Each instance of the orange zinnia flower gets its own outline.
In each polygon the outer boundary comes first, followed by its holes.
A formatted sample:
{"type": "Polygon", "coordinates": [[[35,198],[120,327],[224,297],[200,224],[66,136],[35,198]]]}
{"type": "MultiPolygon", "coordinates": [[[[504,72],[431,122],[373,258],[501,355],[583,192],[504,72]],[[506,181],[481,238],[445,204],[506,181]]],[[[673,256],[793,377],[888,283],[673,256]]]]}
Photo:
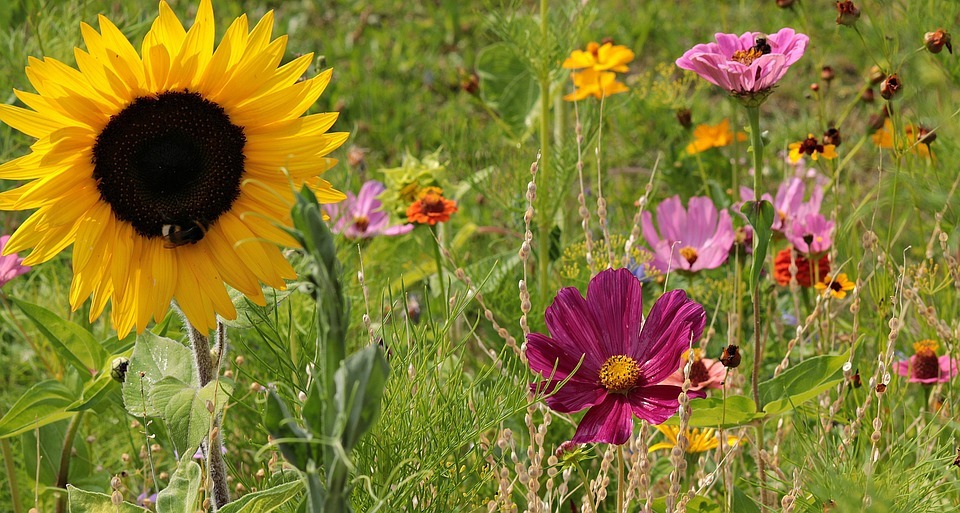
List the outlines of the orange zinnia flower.
{"type": "Polygon", "coordinates": [[[444,198],[442,189],[435,187],[426,187],[420,193],[418,199],[407,208],[407,213],[408,222],[413,223],[435,225],[439,222],[444,222],[449,220],[452,213],[457,212],[458,208],[455,201],[444,198]]]}
{"type": "MultiPolygon", "coordinates": [[[[794,248],[788,248],[778,252],[775,258],[774,277],[778,284],[785,286],[790,284],[791,278],[790,266],[791,264],[791,253],[794,248]]],[[[797,283],[802,287],[810,288],[817,281],[809,261],[803,255],[798,252],[793,252],[792,260],[797,266],[796,277],[797,283]]],[[[820,277],[828,276],[830,269],[830,264],[827,255],[823,255],[818,262],[818,270],[816,275],[820,277]]]]}

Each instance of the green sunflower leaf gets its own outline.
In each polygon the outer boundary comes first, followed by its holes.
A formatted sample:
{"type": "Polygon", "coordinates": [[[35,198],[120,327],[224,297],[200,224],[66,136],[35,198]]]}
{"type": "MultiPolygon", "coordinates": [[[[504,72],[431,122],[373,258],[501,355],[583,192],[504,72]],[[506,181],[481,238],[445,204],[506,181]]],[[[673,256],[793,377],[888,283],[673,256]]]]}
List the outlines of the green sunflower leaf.
{"type": "Polygon", "coordinates": [[[148,511],[125,501],[118,505],[112,503],[110,495],[83,490],[67,484],[68,498],[68,511],[71,513],[143,513],[148,511]]]}
{"type": "Polygon", "coordinates": [[[192,513],[197,510],[196,505],[201,479],[201,467],[192,460],[192,454],[185,454],[181,459],[166,488],[159,492],[157,498],[156,509],[157,513],[192,513]]]}
{"type": "Polygon", "coordinates": [[[159,417],[163,412],[154,407],[150,397],[154,385],[167,377],[173,377],[183,383],[199,387],[199,380],[196,375],[191,349],[176,341],[158,336],[147,330],[139,336],[129,363],[122,389],[124,404],[129,413],[138,417],[148,416],[159,417]]]}
{"type": "Polygon", "coordinates": [[[248,494],[218,510],[219,513],[269,513],[274,512],[300,498],[304,488],[302,480],[288,482],[260,491],[248,494]]]}
{"type": "Polygon", "coordinates": [[[102,366],[107,354],[90,332],[45,308],[16,298],[11,298],[12,302],[17,305],[34,324],[39,331],[48,339],[59,356],[78,370],[81,377],[86,381],[93,377],[102,366]]]}
{"type": "Polygon", "coordinates": [[[71,417],[76,413],[66,410],[78,397],[78,393],[61,382],[54,380],[47,380],[39,383],[28,389],[5,414],[0,420],[0,438],[6,438],[20,434],[59,420],[71,417]]]}
{"type": "Polygon", "coordinates": [[[168,429],[171,440],[177,448],[185,452],[192,450],[199,446],[210,430],[212,419],[226,403],[232,391],[232,384],[221,379],[219,383],[219,393],[216,392],[218,382],[214,381],[201,388],[191,386],[173,377],[166,377],[154,385],[149,398],[155,409],[162,412],[161,416],[168,429]],[[216,408],[212,413],[206,408],[209,401],[216,408]]]}

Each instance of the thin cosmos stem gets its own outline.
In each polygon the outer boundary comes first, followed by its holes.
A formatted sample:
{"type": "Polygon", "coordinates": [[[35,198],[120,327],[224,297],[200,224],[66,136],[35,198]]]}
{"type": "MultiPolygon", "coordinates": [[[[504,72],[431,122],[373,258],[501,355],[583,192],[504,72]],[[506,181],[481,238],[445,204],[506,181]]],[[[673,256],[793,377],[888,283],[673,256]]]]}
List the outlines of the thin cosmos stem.
{"type": "Polygon", "coordinates": [[[0,447],[4,460],[4,465],[10,485],[10,489],[13,505],[13,509],[14,513],[22,513],[22,506],[20,500],[18,483],[16,478],[15,469],[13,462],[13,457],[9,439],[5,438],[0,439],[0,447]]]}
{"type": "MultiPolygon", "coordinates": [[[[65,489],[67,485],[69,477],[69,470],[73,447],[73,443],[80,425],[86,411],[81,410],[73,417],[68,425],[61,453],[59,470],[57,477],[57,489],[65,489]]],[[[65,513],[67,510],[67,493],[61,493],[58,499],[56,509],[56,513],[65,513]]]]}
{"type": "Polygon", "coordinates": [[[430,227],[433,240],[432,241],[435,262],[438,269],[436,269],[439,285],[440,296],[443,303],[441,306],[445,312],[448,307],[449,299],[446,292],[446,287],[444,282],[443,269],[443,262],[440,245],[439,231],[436,225],[430,227]]]}
{"type": "MultiPolygon", "coordinates": [[[[551,139],[550,126],[550,76],[547,70],[547,63],[542,63],[543,67],[539,77],[541,111],[540,116],[540,141],[541,159],[538,167],[539,183],[544,184],[549,183],[549,165],[551,150],[550,145],[551,139]]],[[[539,267],[538,278],[539,294],[541,301],[547,301],[549,274],[550,223],[552,218],[545,187],[540,194],[540,202],[538,232],[538,261],[539,267]]],[[[541,43],[545,51],[549,46],[548,0],[540,0],[540,9],[541,43]]]]}
{"type": "Polygon", "coordinates": [[[619,445],[617,449],[617,461],[618,459],[617,468],[617,513],[623,513],[626,511],[625,506],[625,502],[626,488],[623,483],[625,478],[624,473],[624,464],[623,445],[619,445]]]}

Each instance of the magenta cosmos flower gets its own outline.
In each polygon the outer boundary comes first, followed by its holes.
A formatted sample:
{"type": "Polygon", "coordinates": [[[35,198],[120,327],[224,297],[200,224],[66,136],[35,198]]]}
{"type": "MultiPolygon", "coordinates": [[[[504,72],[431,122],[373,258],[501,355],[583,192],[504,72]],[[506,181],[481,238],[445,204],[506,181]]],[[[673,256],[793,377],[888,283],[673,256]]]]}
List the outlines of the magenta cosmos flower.
{"type": "Polygon", "coordinates": [[[655,229],[650,212],[644,212],[642,224],[644,237],[654,253],[653,266],[664,273],[670,270],[697,271],[716,268],[724,263],[734,242],[735,236],[730,215],[726,210],[718,211],[709,197],[692,197],[689,201],[689,209],[684,209],[679,196],[674,196],[661,202],[657,208],[657,226],[660,230],[655,229]]]}
{"type": "MultiPolygon", "coordinates": [[[[530,385],[533,392],[549,394],[545,401],[555,411],[570,413],[589,408],[581,422],[572,441],[577,444],[596,442],[624,444],[632,433],[634,415],[655,424],[661,423],[678,411],[679,386],[661,384],[678,366],[683,352],[701,336],[705,323],[704,308],[687,298],[683,290],[670,291],[658,299],[644,320],[641,283],[626,269],[609,269],[601,272],[590,281],[585,299],[574,287],[562,288],[546,311],[545,320],[551,336],[529,333],[526,353],[531,369],[545,380],[530,385]]],[[[690,397],[704,397],[704,392],[689,392],[690,397]]]]}
{"type": "Polygon", "coordinates": [[[905,361],[901,361],[894,364],[894,368],[898,374],[909,378],[908,382],[926,384],[945,383],[949,381],[957,374],[960,367],[960,360],[954,359],[947,355],[937,356],[938,345],[935,341],[927,339],[914,343],[915,354],[905,361]]]}
{"type": "Polygon", "coordinates": [[[9,235],[0,236],[0,288],[8,282],[17,277],[29,271],[31,267],[21,265],[23,258],[18,257],[16,253],[6,256],[2,256],[3,249],[10,237],[9,235]]]}
{"type": "Polygon", "coordinates": [[[348,191],[346,200],[339,204],[335,204],[324,206],[331,219],[331,231],[342,234],[349,239],[356,239],[371,238],[378,235],[385,235],[389,236],[405,234],[415,227],[411,224],[395,225],[391,226],[388,214],[382,210],[382,202],[376,198],[386,189],[380,181],[371,180],[364,183],[356,197],[348,191]]]}
{"type": "Polygon", "coordinates": [[[832,246],[832,235],[835,224],[833,221],[829,221],[819,213],[808,213],[794,220],[785,233],[787,239],[800,253],[811,254],[818,254],[826,251],[832,246]]]}
{"type": "Polygon", "coordinates": [[[696,45],[675,62],[678,67],[695,72],[708,81],[736,95],[748,95],[769,90],[784,76],[790,66],[800,59],[804,54],[809,38],[805,35],[796,33],[792,28],[783,28],[779,32],[770,35],[754,32],[746,32],[741,35],[717,33],[715,36],[716,42],[696,45]]]}
{"type": "MultiPolygon", "coordinates": [[[[804,202],[806,189],[804,181],[797,177],[793,177],[779,185],[775,198],[771,198],[770,194],[763,194],[761,198],[772,203],[776,214],[772,227],[773,231],[786,232],[794,219],[805,217],[808,214],[815,214],[819,212],[824,194],[823,188],[819,185],[815,185],[809,199],[804,202]]],[[[754,201],[754,191],[748,187],[740,186],[740,195],[742,202],[754,201]]]]}

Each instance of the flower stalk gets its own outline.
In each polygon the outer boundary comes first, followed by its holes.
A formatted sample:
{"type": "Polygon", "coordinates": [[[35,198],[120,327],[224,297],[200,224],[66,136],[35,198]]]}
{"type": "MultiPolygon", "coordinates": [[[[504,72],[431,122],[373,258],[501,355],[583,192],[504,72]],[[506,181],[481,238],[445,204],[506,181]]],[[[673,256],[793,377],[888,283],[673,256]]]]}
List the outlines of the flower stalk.
{"type": "MultiPolygon", "coordinates": [[[[550,75],[546,63],[542,63],[542,68],[538,78],[540,91],[540,103],[542,107],[540,114],[540,156],[539,171],[541,179],[539,183],[548,183],[550,168],[551,145],[550,102],[551,93],[550,75]]],[[[538,274],[539,296],[542,302],[547,300],[549,287],[549,254],[552,211],[549,207],[548,196],[544,192],[540,198],[540,217],[538,225],[538,274]]],[[[549,0],[540,0],[540,16],[541,44],[545,47],[549,46],[549,27],[548,23],[549,0]]]]}
{"type": "MultiPolygon", "coordinates": [[[[212,504],[215,511],[230,502],[229,485],[227,479],[227,470],[225,461],[219,448],[222,444],[220,432],[220,417],[216,416],[212,424],[210,437],[200,444],[207,463],[208,478],[212,487],[212,504]]],[[[201,388],[214,380],[216,367],[212,358],[208,338],[187,321],[186,322],[201,388]]],[[[221,339],[218,343],[220,354],[225,350],[224,344],[221,339]]],[[[218,335],[222,332],[218,326],[218,335]]]]}

